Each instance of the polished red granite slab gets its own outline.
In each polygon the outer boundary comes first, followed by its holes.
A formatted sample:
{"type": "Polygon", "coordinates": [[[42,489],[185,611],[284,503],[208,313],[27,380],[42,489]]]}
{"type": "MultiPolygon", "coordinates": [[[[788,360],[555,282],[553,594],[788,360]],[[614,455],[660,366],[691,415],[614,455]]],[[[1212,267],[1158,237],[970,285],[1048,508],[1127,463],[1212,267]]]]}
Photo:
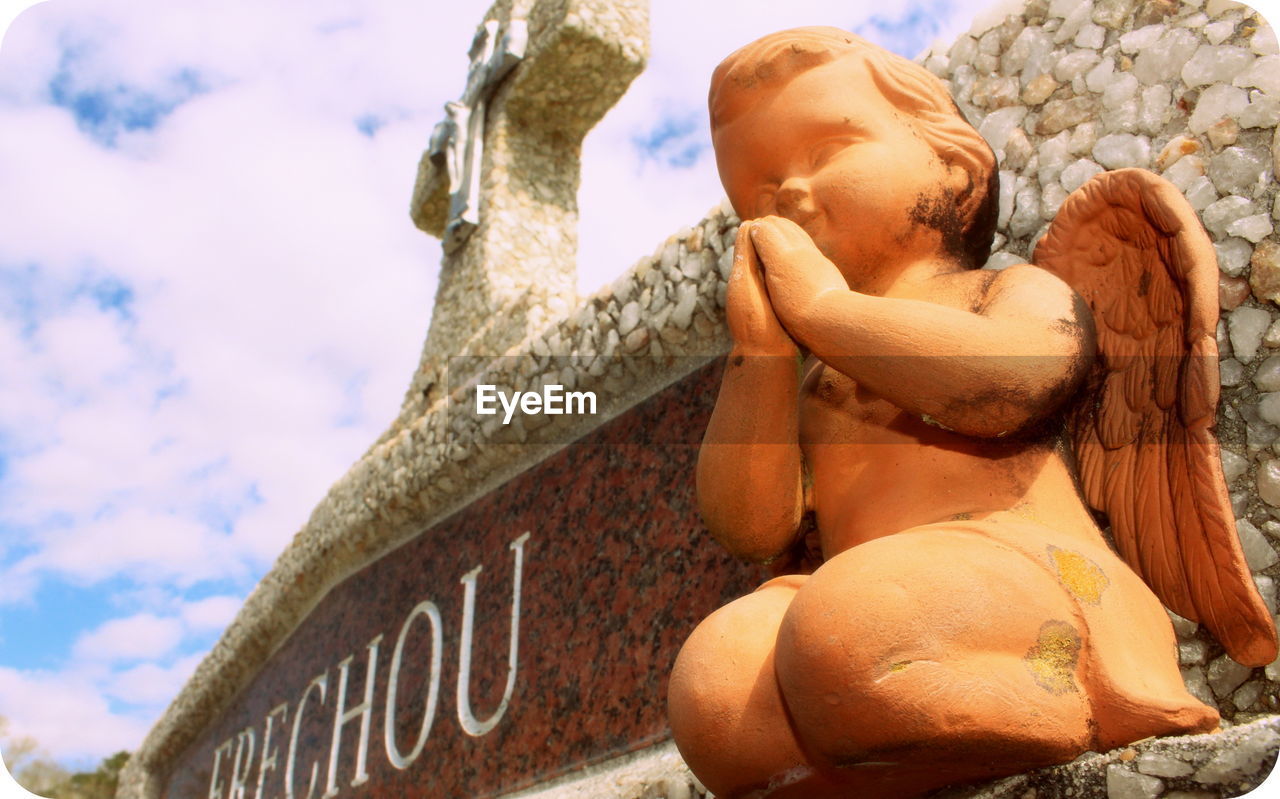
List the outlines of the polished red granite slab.
{"type": "Polygon", "coordinates": [[[693,487],[696,449],[718,389],[719,369],[715,364],[690,375],[350,577],[327,595],[226,710],[176,762],[163,796],[274,799],[291,796],[495,797],[666,738],[665,693],[671,663],[688,633],[707,613],[766,579],[765,571],[733,561],[707,536],[697,516],[693,487]],[[468,575],[475,592],[473,644],[470,648],[469,733],[460,718],[458,690],[468,575]],[[507,689],[516,560],[520,561],[517,669],[506,708],[487,731],[507,689]],[[432,686],[433,661],[438,668],[434,710],[424,744],[414,756],[432,686]],[[385,732],[391,667],[397,667],[392,745],[385,732]],[[371,703],[363,714],[367,673],[377,635],[371,703]],[[329,764],[340,701],[347,721],[340,725],[336,764],[329,764]],[[368,727],[363,774],[358,762],[365,723],[368,727]]]}

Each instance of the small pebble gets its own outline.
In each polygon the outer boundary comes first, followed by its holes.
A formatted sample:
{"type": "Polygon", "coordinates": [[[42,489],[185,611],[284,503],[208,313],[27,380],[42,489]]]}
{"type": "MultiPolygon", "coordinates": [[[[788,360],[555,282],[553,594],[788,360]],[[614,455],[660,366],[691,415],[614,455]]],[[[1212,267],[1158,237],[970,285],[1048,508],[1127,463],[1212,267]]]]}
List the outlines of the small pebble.
{"type": "Polygon", "coordinates": [[[1248,461],[1243,457],[1230,450],[1224,448],[1220,450],[1223,466],[1224,476],[1228,484],[1232,483],[1244,475],[1247,471],[1248,465],[1248,461]]]}
{"type": "Polygon", "coordinates": [[[1178,646],[1179,652],[1179,664],[1183,666],[1198,665],[1203,664],[1207,657],[1207,644],[1202,640],[1194,639],[1189,641],[1180,642],[1178,646]]]}
{"type": "Polygon", "coordinates": [[[1239,688],[1232,696],[1232,702],[1238,711],[1243,711],[1247,710],[1255,705],[1262,694],[1263,686],[1260,681],[1255,680],[1247,683],[1239,688]]]}
{"type": "Polygon", "coordinates": [[[1257,406],[1258,415],[1268,424],[1280,426],[1280,392],[1270,392],[1260,395],[1257,406]]]}
{"type": "Polygon", "coordinates": [[[1214,247],[1220,270],[1225,273],[1232,276],[1240,276],[1248,265],[1255,249],[1245,240],[1233,237],[1215,242],[1214,247]]]}
{"type": "Polygon", "coordinates": [[[1223,386],[1235,386],[1241,384],[1245,378],[1245,371],[1243,365],[1232,357],[1221,361],[1219,365],[1220,373],[1220,384],[1223,386]]]}
{"type": "Polygon", "coordinates": [[[1158,777],[1173,778],[1181,777],[1191,774],[1194,769],[1190,764],[1172,755],[1153,752],[1146,752],[1139,756],[1135,765],[1140,772],[1158,777]]]}
{"type": "Polygon", "coordinates": [[[1247,520],[1238,520],[1237,529],[1246,560],[1251,570],[1257,572],[1262,571],[1280,562],[1280,556],[1257,527],[1247,520]]]}
{"type": "MultiPolygon", "coordinates": [[[[1258,591],[1269,611],[1274,616],[1277,612],[1275,581],[1273,578],[1264,574],[1254,574],[1253,579],[1258,591]]],[[[1267,536],[1268,542],[1271,536],[1267,536]]]]}
{"type": "Polygon", "coordinates": [[[1197,212],[1202,211],[1217,200],[1219,196],[1217,191],[1209,178],[1202,175],[1192,180],[1185,193],[1187,201],[1197,212]]]}
{"type": "Polygon", "coordinates": [[[1236,358],[1243,363],[1253,359],[1262,342],[1263,335],[1271,324],[1271,316],[1266,310],[1250,307],[1239,307],[1230,312],[1227,321],[1227,325],[1233,352],[1236,358]]]}
{"type": "MultiPolygon", "coordinates": [[[[1272,239],[1260,243],[1253,251],[1250,263],[1251,267],[1249,279],[1254,296],[1259,300],[1275,302],[1280,299],[1280,246],[1272,239]]],[[[1276,331],[1276,339],[1280,340],[1280,331],[1276,331]]],[[[1272,333],[1268,328],[1268,336],[1272,333]]]]}
{"type": "Polygon", "coordinates": [[[1234,277],[1224,274],[1220,274],[1218,288],[1220,308],[1224,311],[1230,311],[1240,306],[1250,295],[1250,282],[1242,277],[1234,277]]]}
{"type": "MultiPolygon", "coordinates": [[[[1193,154],[1202,148],[1197,140],[1183,135],[1177,135],[1162,148],[1155,161],[1156,170],[1163,171],[1170,167],[1185,155],[1193,154]]],[[[1203,174],[1202,167],[1199,174],[1203,174]]]]}
{"type": "Polygon", "coordinates": [[[1272,459],[1262,463],[1257,470],[1256,482],[1260,498],[1269,505],[1280,508],[1280,461],[1272,459]]]}
{"type": "Polygon", "coordinates": [[[1106,782],[1107,799],[1155,799],[1163,793],[1164,784],[1160,779],[1130,770],[1119,764],[1112,764],[1107,767],[1106,782]]]}
{"type": "Polygon", "coordinates": [[[1248,679],[1252,670],[1248,667],[1240,664],[1224,654],[1212,661],[1207,669],[1207,679],[1210,687],[1216,696],[1225,698],[1248,679]]]}
{"type": "Polygon", "coordinates": [[[1166,612],[1177,636],[1186,638],[1195,634],[1199,628],[1199,624],[1166,609],[1166,612]]]}
{"type": "Polygon", "coordinates": [[[1214,149],[1220,149],[1236,143],[1239,137],[1240,125],[1234,118],[1224,117],[1211,125],[1205,133],[1214,149]]]}
{"type": "Polygon", "coordinates": [[[1228,235],[1241,237],[1255,243],[1259,243],[1273,232],[1273,224],[1267,213],[1260,213],[1238,219],[1228,224],[1225,230],[1228,235]]]}

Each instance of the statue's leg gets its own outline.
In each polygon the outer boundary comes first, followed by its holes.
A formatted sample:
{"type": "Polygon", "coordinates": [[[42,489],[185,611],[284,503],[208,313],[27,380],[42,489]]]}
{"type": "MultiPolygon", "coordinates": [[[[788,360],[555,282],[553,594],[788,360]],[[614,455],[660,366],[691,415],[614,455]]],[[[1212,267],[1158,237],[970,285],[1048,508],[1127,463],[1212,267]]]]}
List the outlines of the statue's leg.
{"type": "Polygon", "coordinates": [[[839,554],[820,567],[797,592],[780,627],[775,660],[779,683],[800,744],[819,768],[838,770],[863,797],[906,797],[948,784],[1012,773],[1069,760],[1092,746],[1090,703],[1079,677],[1088,634],[1077,606],[1045,568],[1017,550],[974,532],[933,527],[923,531],[909,531],[868,542],[839,554]]]}
{"type": "Polygon", "coordinates": [[[805,577],[797,575],[772,579],[754,592],[715,611],[696,628],[682,648],[672,672],[668,696],[669,718],[675,740],[687,764],[718,799],[753,796],[819,797],[833,785],[814,772],[796,742],[780,696],[774,670],[774,646],[779,624],[805,577]]]}
{"type": "Polygon", "coordinates": [[[1150,736],[1195,734],[1213,731],[1219,724],[1218,712],[1188,694],[1179,669],[1177,641],[1164,607],[1141,579],[1100,543],[1095,547],[1067,544],[1051,553],[1055,568],[1080,601],[1080,606],[1089,618],[1089,638],[1092,657],[1086,665],[1099,751],[1105,751],[1150,736]]]}

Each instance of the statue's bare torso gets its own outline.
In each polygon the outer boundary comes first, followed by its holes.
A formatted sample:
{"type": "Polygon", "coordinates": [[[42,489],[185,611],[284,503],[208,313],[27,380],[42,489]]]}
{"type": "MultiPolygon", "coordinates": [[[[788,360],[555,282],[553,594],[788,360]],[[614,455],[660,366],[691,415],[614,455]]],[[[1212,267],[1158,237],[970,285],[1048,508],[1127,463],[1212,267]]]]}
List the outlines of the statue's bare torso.
{"type": "MultiPolygon", "coordinates": [[[[810,496],[824,555],[830,557],[856,544],[925,524],[962,519],[978,520],[1007,511],[1025,519],[1047,521],[1070,537],[1099,542],[1100,534],[1081,502],[1066,461],[1061,425],[1034,424],[1004,437],[978,438],[953,432],[936,421],[902,409],[812,355],[804,362],[798,407],[800,441],[811,484],[810,496]]],[[[1004,288],[992,272],[970,270],[941,275],[914,292],[912,298],[965,310],[985,308],[993,291],[1004,288]]],[[[1024,267],[1002,278],[1007,282],[1018,279],[1024,267]]]]}

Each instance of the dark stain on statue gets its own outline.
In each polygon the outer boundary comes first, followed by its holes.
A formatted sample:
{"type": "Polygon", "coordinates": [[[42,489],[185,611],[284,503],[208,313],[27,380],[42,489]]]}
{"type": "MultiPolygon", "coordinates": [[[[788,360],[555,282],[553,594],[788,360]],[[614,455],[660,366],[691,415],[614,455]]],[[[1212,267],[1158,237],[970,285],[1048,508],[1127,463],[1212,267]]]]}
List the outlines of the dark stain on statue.
{"type": "Polygon", "coordinates": [[[948,187],[940,187],[940,190],[932,193],[921,193],[909,213],[909,218],[917,225],[937,231],[941,234],[941,249],[943,253],[963,262],[965,258],[964,234],[965,222],[960,213],[955,192],[948,187]]]}

